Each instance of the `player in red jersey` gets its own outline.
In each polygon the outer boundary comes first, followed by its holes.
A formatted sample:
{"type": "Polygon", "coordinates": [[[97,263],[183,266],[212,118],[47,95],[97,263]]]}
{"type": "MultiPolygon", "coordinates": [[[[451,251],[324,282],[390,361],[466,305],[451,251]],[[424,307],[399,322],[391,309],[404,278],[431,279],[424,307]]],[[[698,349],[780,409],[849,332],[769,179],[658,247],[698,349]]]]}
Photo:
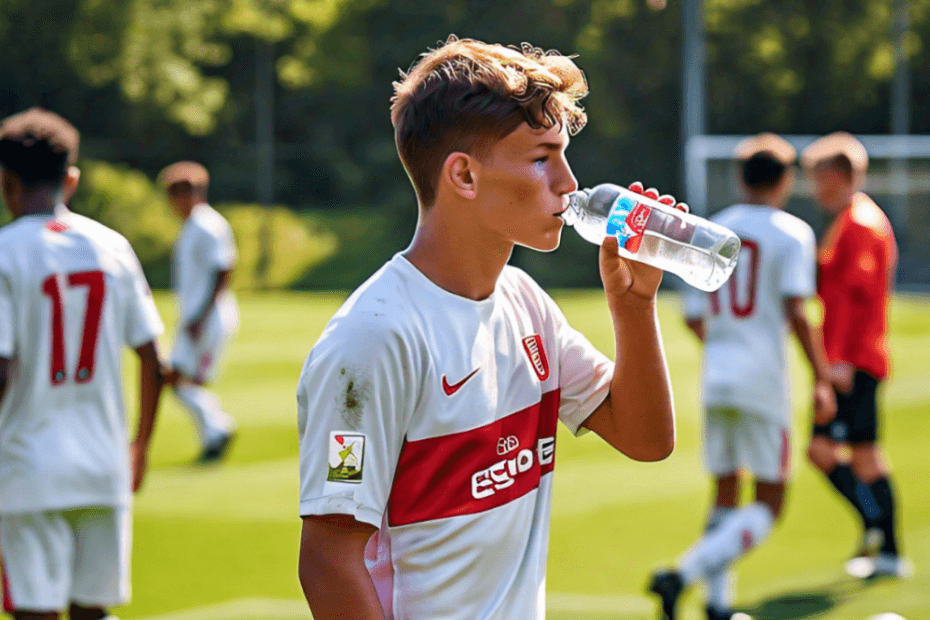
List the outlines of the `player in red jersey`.
{"type": "Polygon", "coordinates": [[[900,556],[895,527],[895,501],[888,468],[877,440],[877,390],[890,371],[887,325],[889,293],[893,285],[898,250],[890,222],[880,208],[862,191],[869,159],[863,145],[848,133],[838,132],[819,139],[802,153],[802,164],[813,179],[817,203],[834,218],[820,242],[819,255],[818,291],[824,306],[823,334],[838,406],[837,416],[830,425],[815,425],[808,453],[809,459],[860,514],[864,532],[861,550],[846,569],[860,576],[905,575],[910,568],[900,556]],[[846,446],[850,457],[843,458],[846,446]]]}

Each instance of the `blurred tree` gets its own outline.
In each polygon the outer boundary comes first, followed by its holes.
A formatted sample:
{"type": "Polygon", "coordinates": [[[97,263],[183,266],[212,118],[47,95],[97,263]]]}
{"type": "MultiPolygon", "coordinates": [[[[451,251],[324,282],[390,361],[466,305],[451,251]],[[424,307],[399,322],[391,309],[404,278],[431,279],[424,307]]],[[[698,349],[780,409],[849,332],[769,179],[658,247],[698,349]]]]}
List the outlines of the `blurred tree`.
{"type": "MultiPolygon", "coordinates": [[[[392,81],[422,52],[452,34],[515,44],[525,41],[576,55],[590,82],[589,126],[571,142],[570,155],[581,185],[638,180],[680,194],[681,1],[615,0],[448,0],[442,3],[428,0],[0,0],[0,113],[7,114],[38,103],[60,111],[82,130],[86,156],[139,169],[151,178],[173,159],[190,158],[204,162],[212,171],[211,200],[255,201],[255,37],[275,43],[276,199],[296,209],[372,209],[394,226],[377,226],[366,258],[374,265],[407,242],[416,221],[414,195],[395,153],[388,111],[392,81]]],[[[715,133],[743,133],[767,130],[795,133],[820,133],[840,128],[856,132],[888,132],[891,68],[891,0],[781,0],[705,0],[708,50],[708,129],[715,133]]],[[[592,284],[598,280],[590,249],[568,231],[563,249],[553,258],[519,251],[515,260],[548,284],[592,284]]],[[[913,131],[930,132],[930,49],[923,43],[930,34],[930,0],[911,0],[910,54],[914,88],[913,131]]]]}

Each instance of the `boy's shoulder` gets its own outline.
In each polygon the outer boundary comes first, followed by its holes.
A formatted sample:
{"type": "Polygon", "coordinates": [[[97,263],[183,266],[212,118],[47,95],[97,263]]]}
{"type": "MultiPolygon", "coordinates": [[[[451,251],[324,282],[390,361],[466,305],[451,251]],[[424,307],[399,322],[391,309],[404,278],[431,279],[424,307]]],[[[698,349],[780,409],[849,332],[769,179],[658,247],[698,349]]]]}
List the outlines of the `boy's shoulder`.
{"type": "Polygon", "coordinates": [[[231,230],[231,226],[225,216],[210,205],[205,203],[201,203],[192,210],[191,214],[184,223],[184,228],[192,229],[212,235],[224,233],[228,230],[231,230]]]}
{"type": "Polygon", "coordinates": [[[808,223],[796,216],[778,208],[761,205],[752,205],[738,204],[729,207],[715,214],[711,219],[715,222],[725,226],[733,227],[738,234],[745,228],[750,232],[760,235],[768,242],[777,242],[781,241],[793,244],[797,242],[806,243],[813,243],[815,239],[814,231],[808,223]]]}
{"type": "Polygon", "coordinates": [[[396,256],[373,274],[349,296],[333,316],[324,331],[324,335],[332,329],[349,334],[369,334],[374,331],[391,331],[400,330],[416,322],[417,304],[425,302],[411,284],[408,274],[403,273],[403,265],[399,264],[396,256]]]}

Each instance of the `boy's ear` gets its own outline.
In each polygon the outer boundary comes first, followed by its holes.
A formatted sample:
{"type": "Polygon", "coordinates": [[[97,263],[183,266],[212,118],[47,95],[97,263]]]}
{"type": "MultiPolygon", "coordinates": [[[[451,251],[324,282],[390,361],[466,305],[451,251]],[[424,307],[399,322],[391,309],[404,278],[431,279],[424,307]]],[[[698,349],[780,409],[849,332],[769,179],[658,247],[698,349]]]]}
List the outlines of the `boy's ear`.
{"type": "Polygon", "coordinates": [[[63,203],[68,204],[77,189],[80,177],[80,169],[73,165],[69,166],[64,180],[62,189],[63,193],[63,203]]]}
{"type": "Polygon", "coordinates": [[[23,187],[18,177],[10,171],[4,168],[0,168],[0,191],[2,191],[4,201],[8,210],[14,219],[20,215],[17,206],[21,201],[23,187]]]}
{"type": "Polygon", "coordinates": [[[442,171],[443,180],[449,183],[451,190],[462,198],[472,200],[477,196],[478,179],[476,160],[464,153],[454,152],[449,155],[444,163],[442,171]]]}

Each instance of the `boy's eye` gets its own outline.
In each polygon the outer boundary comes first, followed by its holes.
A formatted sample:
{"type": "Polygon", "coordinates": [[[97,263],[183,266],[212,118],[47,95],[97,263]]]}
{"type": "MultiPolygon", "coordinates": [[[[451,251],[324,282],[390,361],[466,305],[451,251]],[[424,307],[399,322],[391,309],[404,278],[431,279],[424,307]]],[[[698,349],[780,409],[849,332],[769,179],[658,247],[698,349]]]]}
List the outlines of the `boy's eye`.
{"type": "Polygon", "coordinates": [[[534,160],[534,163],[539,164],[541,164],[547,162],[549,158],[548,156],[544,156],[534,160]]]}

